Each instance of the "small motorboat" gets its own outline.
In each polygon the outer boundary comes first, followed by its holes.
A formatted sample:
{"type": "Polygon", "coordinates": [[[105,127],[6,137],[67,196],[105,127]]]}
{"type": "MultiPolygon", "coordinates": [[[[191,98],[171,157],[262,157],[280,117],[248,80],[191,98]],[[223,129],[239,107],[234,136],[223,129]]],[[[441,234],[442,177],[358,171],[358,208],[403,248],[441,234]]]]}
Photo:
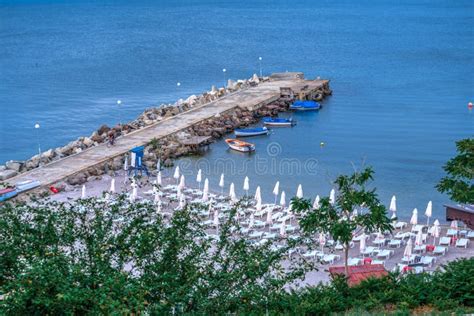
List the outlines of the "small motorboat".
{"type": "Polygon", "coordinates": [[[7,188],[3,189],[0,189],[0,202],[6,201],[6,200],[11,198],[17,195],[18,193],[16,189],[17,188],[7,188]]]}
{"type": "Polygon", "coordinates": [[[241,152],[250,152],[255,151],[255,145],[251,143],[246,142],[236,139],[227,139],[225,140],[227,144],[231,149],[241,152]]]}
{"type": "Polygon", "coordinates": [[[270,132],[269,131],[266,127],[256,127],[258,128],[240,129],[236,129],[234,132],[235,136],[240,137],[256,136],[261,135],[266,135],[270,132]]]}
{"type": "Polygon", "coordinates": [[[16,188],[18,193],[24,192],[37,187],[40,186],[40,182],[37,180],[27,180],[17,183],[16,184],[16,188]]]}
{"type": "Polygon", "coordinates": [[[305,111],[312,110],[318,110],[321,108],[321,104],[317,102],[313,101],[305,101],[300,100],[296,101],[288,107],[291,110],[305,111]]]}
{"type": "Polygon", "coordinates": [[[295,122],[292,118],[287,119],[285,118],[277,118],[265,117],[263,118],[263,122],[265,125],[274,126],[292,126],[296,124],[296,120],[295,122]]]}

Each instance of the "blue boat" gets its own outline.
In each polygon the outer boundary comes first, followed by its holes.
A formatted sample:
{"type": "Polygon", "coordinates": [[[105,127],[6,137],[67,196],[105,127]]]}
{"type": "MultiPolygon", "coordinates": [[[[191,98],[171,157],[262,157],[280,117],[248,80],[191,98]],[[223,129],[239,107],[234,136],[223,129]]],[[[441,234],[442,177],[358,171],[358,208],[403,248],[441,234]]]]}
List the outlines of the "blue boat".
{"type": "Polygon", "coordinates": [[[240,129],[236,129],[234,132],[235,136],[240,137],[256,136],[261,135],[266,135],[270,132],[269,131],[266,127],[257,127],[259,128],[240,129]]]}
{"type": "Polygon", "coordinates": [[[313,101],[304,101],[298,100],[291,104],[289,108],[291,110],[305,111],[312,110],[319,110],[321,107],[320,103],[313,101]]]}
{"type": "Polygon", "coordinates": [[[16,183],[16,189],[18,193],[21,193],[35,188],[40,186],[40,182],[37,180],[27,180],[22,182],[16,183]]]}
{"type": "Polygon", "coordinates": [[[11,198],[17,195],[18,193],[16,189],[17,188],[6,188],[0,190],[0,202],[6,201],[6,200],[11,198]]]}
{"type": "Polygon", "coordinates": [[[264,117],[262,120],[265,125],[272,126],[292,126],[296,124],[296,120],[295,122],[292,118],[287,119],[285,118],[278,118],[264,117]]]}

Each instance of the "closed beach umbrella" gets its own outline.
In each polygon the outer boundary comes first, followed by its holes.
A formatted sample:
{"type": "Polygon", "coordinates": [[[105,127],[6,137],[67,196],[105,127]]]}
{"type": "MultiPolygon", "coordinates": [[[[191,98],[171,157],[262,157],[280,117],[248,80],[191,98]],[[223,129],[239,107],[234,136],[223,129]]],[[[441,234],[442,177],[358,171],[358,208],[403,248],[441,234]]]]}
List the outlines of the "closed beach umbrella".
{"type": "Polygon", "coordinates": [[[162,184],[162,176],[161,172],[162,171],[158,172],[157,177],[157,183],[160,187],[162,184]]]}
{"type": "Polygon", "coordinates": [[[275,200],[274,204],[276,205],[277,204],[277,200],[279,193],[279,185],[280,185],[279,181],[277,181],[274,187],[273,192],[274,197],[275,195],[275,200]]]}
{"type": "Polygon", "coordinates": [[[229,191],[229,196],[231,200],[231,202],[235,203],[236,201],[237,203],[237,197],[235,191],[234,183],[231,183],[229,191]]]}
{"type": "Polygon", "coordinates": [[[219,187],[221,187],[221,192],[223,195],[223,191],[225,184],[224,179],[224,175],[222,172],[219,183],[219,187]]]}
{"type": "Polygon", "coordinates": [[[431,232],[434,238],[433,241],[433,245],[437,244],[436,243],[436,238],[439,238],[440,234],[439,220],[435,220],[433,227],[432,232],[431,232]]]}
{"type": "Polygon", "coordinates": [[[175,169],[174,173],[173,178],[177,180],[178,183],[180,176],[180,169],[178,165],[175,169]]]}
{"type": "Polygon", "coordinates": [[[113,179],[115,178],[111,179],[110,189],[108,190],[112,193],[115,193],[115,179],[113,179]]]}
{"type": "Polygon", "coordinates": [[[361,236],[360,241],[359,249],[361,254],[365,251],[366,247],[366,236],[364,232],[361,236]]]}
{"type": "Polygon", "coordinates": [[[199,169],[196,177],[196,182],[198,182],[198,188],[200,191],[200,187],[202,180],[202,171],[203,170],[199,169]]]}
{"type": "Polygon", "coordinates": [[[249,226],[247,227],[252,228],[253,228],[255,222],[254,215],[253,211],[250,215],[249,222],[249,226]]]}
{"type": "Polygon", "coordinates": [[[412,253],[412,242],[411,237],[408,241],[404,251],[404,257],[411,257],[412,253]]]}
{"type": "Polygon", "coordinates": [[[248,195],[249,185],[249,178],[246,176],[244,180],[243,190],[247,193],[245,194],[248,195]]]}
{"type": "Polygon", "coordinates": [[[410,224],[415,225],[417,225],[418,221],[417,222],[418,216],[418,212],[416,207],[413,211],[412,216],[410,220],[410,224]]]}
{"type": "Polygon", "coordinates": [[[397,209],[396,206],[396,197],[394,194],[391,199],[390,206],[389,205],[389,210],[394,213],[395,213],[397,209]]]}
{"type": "Polygon", "coordinates": [[[178,200],[180,199],[182,195],[182,191],[180,186],[178,184],[177,188],[177,192],[176,196],[177,194],[177,198],[178,200]]]}
{"type": "Polygon", "coordinates": [[[285,237],[286,235],[286,220],[282,220],[284,221],[282,222],[280,228],[280,232],[279,232],[281,237],[285,237]]]}
{"type": "Polygon", "coordinates": [[[422,239],[422,230],[420,229],[417,233],[415,240],[415,245],[419,246],[423,244],[422,239]]]}
{"type": "Polygon", "coordinates": [[[458,228],[458,222],[457,220],[453,220],[451,223],[450,228],[457,230],[458,228]]]}
{"type": "Polygon", "coordinates": [[[321,247],[321,252],[323,252],[323,248],[326,242],[326,238],[324,233],[320,233],[319,236],[319,243],[321,247]]]}
{"type": "Polygon", "coordinates": [[[391,217],[391,220],[394,221],[395,221],[397,217],[395,213],[393,213],[391,217]]]}
{"type": "Polygon", "coordinates": [[[204,186],[202,200],[203,202],[207,202],[208,200],[209,182],[207,178],[206,178],[204,182],[204,186]]]}
{"type": "Polygon", "coordinates": [[[280,204],[284,209],[286,205],[286,198],[285,191],[282,191],[280,200],[280,204]]]}
{"type": "Polygon", "coordinates": [[[302,186],[300,183],[297,189],[296,197],[299,198],[303,198],[303,191],[302,186]]]}
{"type": "Polygon", "coordinates": [[[333,188],[330,192],[330,196],[329,198],[330,204],[334,205],[336,200],[335,197],[335,191],[333,188]]]}
{"type": "Polygon", "coordinates": [[[179,186],[181,190],[185,188],[185,179],[184,175],[181,175],[180,180],[179,186]]]}
{"type": "Polygon", "coordinates": [[[82,199],[86,198],[86,188],[84,184],[82,187],[81,193],[81,197],[82,199]]]}
{"type": "Polygon", "coordinates": [[[257,186],[254,198],[256,201],[260,199],[261,199],[261,191],[260,186],[257,186]]]}
{"type": "Polygon", "coordinates": [[[320,199],[319,195],[317,195],[314,201],[313,205],[313,209],[319,209],[320,207],[320,199]]]}
{"type": "Polygon", "coordinates": [[[255,206],[257,211],[261,211],[262,209],[262,202],[261,197],[259,197],[256,202],[256,206],[255,206]]]}
{"type": "Polygon", "coordinates": [[[425,212],[425,216],[427,217],[427,226],[429,226],[429,220],[432,215],[432,201],[429,201],[425,212]]]}
{"type": "Polygon", "coordinates": [[[269,207],[267,212],[266,223],[270,225],[271,225],[273,221],[272,219],[273,207],[269,207]]]}

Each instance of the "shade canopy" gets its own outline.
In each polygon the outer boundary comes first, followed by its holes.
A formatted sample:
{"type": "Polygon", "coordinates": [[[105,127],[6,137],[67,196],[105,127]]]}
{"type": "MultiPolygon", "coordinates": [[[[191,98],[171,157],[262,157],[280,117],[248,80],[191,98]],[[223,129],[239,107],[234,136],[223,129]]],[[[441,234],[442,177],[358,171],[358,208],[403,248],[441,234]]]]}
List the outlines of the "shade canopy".
{"type": "Polygon", "coordinates": [[[278,195],[279,193],[279,185],[280,185],[279,181],[277,181],[274,187],[273,192],[274,195],[278,195]]]}
{"type": "Polygon", "coordinates": [[[389,210],[393,212],[396,212],[397,209],[396,204],[396,197],[394,194],[391,199],[390,206],[389,205],[389,210]]]}
{"type": "Polygon", "coordinates": [[[301,198],[303,198],[303,191],[302,186],[303,185],[299,184],[297,190],[296,197],[301,198]]]}

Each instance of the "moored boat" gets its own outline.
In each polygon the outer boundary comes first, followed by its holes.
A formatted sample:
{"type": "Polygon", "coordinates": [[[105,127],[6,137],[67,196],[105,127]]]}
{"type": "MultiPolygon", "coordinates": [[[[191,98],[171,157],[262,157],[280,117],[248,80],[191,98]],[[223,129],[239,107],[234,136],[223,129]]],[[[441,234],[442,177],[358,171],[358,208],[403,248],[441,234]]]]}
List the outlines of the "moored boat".
{"type": "Polygon", "coordinates": [[[296,122],[291,118],[288,119],[284,118],[278,118],[264,117],[262,120],[265,125],[274,126],[292,126],[296,124],[296,122]]]}
{"type": "Polygon", "coordinates": [[[37,187],[40,186],[40,182],[37,180],[28,180],[17,183],[16,186],[17,192],[20,193],[37,187]]]}
{"type": "Polygon", "coordinates": [[[255,145],[251,143],[246,142],[236,139],[227,139],[225,140],[227,144],[231,149],[241,152],[251,152],[255,150],[255,145]]]}
{"type": "Polygon", "coordinates": [[[270,132],[269,131],[266,127],[256,127],[258,128],[240,129],[236,129],[234,132],[235,136],[240,137],[256,136],[261,135],[266,135],[270,132]]]}
{"type": "Polygon", "coordinates": [[[298,100],[289,106],[290,111],[291,110],[305,111],[312,110],[318,110],[321,108],[321,104],[317,102],[313,101],[306,101],[298,100]]]}
{"type": "Polygon", "coordinates": [[[16,189],[17,188],[6,188],[0,190],[0,202],[2,202],[13,197],[17,195],[18,193],[16,189]]]}

